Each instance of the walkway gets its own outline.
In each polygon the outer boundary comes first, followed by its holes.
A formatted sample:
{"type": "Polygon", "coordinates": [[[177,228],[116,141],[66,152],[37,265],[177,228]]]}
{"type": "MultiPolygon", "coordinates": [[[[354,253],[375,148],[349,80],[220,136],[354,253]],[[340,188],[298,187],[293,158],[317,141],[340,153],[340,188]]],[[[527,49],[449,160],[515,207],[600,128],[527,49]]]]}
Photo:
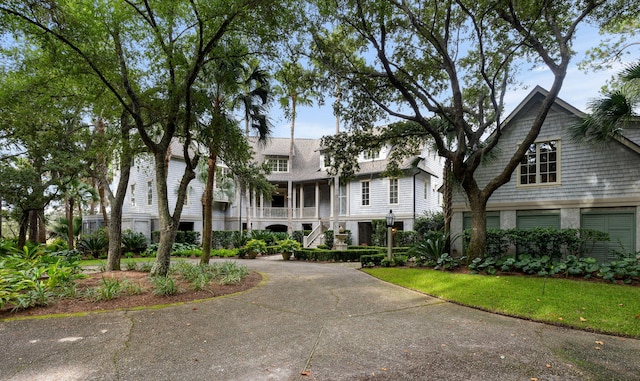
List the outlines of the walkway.
{"type": "Polygon", "coordinates": [[[244,293],[205,302],[154,310],[92,314],[88,316],[7,322],[0,322],[0,380],[401,380],[640,380],[640,341],[565,329],[491,314],[455,305],[379,281],[345,264],[324,264],[259,259],[241,261],[252,269],[263,272],[267,281],[261,286],[244,293]]]}

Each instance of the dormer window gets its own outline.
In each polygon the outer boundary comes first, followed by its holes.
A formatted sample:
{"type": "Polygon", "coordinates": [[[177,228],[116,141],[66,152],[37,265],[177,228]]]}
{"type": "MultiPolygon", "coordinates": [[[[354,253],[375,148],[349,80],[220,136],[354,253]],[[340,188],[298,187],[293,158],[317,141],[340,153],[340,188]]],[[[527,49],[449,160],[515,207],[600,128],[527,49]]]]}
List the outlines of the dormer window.
{"type": "Polygon", "coordinates": [[[269,168],[272,173],[284,173],[288,172],[288,159],[286,158],[279,158],[275,157],[273,158],[269,158],[266,162],[269,168]]]}
{"type": "Polygon", "coordinates": [[[364,151],[363,156],[364,160],[371,160],[378,159],[380,156],[380,150],[378,149],[372,149],[364,151]]]}
{"type": "Polygon", "coordinates": [[[322,167],[325,168],[330,167],[331,165],[332,158],[330,154],[328,153],[324,153],[322,156],[322,167]]]}

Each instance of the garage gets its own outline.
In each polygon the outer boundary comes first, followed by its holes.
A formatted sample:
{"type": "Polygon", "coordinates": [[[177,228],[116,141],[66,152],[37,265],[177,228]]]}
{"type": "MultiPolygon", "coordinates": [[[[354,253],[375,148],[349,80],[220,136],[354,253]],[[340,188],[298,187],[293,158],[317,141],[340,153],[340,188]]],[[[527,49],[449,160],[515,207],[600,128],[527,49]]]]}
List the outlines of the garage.
{"type": "Polygon", "coordinates": [[[550,228],[561,229],[561,220],[559,211],[553,210],[555,211],[517,211],[517,218],[516,227],[519,229],[546,228],[550,228]]]}
{"type": "Polygon", "coordinates": [[[598,259],[599,262],[609,262],[616,259],[616,255],[611,252],[623,249],[635,253],[635,234],[636,228],[635,213],[632,211],[617,211],[603,210],[601,211],[586,211],[581,214],[581,227],[585,229],[589,229],[601,231],[609,234],[610,238],[610,242],[598,242],[588,255],[598,259]]]}

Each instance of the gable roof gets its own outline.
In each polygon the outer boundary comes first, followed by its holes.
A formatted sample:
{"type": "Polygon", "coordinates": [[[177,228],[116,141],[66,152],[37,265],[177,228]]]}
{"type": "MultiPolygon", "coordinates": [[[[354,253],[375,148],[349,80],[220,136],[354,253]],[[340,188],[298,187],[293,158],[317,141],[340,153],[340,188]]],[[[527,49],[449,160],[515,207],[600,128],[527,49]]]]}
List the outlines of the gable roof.
{"type": "MultiPolygon", "coordinates": [[[[504,120],[501,125],[506,126],[520,115],[529,111],[533,108],[538,108],[537,104],[543,100],[549,93],[547,90],[538,85],[532,90],[504,120]]],[[[557,96],[554,104],[579,118],[584,118],[586,114],[570,104],[558,97],[557,96]]]]}
{"type": "MultiPolygon", "coordinates": [[[[534,88],[512,112],[508,116],[502,123],[503,128],[509,125],[511,121],[516,120],[520,115],[540,106],[537,105],[549,94],[547,90],[538,85],[534,88]]],[[[620,144],[638,154],[640,154],[640,146],[634,138],[630,139],[627,135],[640,139],[640,125],[631,127],[627,134],[623,133],[619,135],[612,135],[612,140],[620,144]]],[[[578,118],[583,118],[588,115],[557,96],[552,107],[558,107],[578,118]]]]}

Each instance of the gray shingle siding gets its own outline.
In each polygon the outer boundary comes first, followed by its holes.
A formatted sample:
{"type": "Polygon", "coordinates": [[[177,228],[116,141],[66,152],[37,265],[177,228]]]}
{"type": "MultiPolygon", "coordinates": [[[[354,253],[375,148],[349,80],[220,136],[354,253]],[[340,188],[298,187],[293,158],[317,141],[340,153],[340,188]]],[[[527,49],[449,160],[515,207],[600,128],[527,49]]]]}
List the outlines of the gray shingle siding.
{"type": "MultiPolygon", "coordinates": [[[[500,224],[502,228],[515,227],[515,216],[522,211],[556,211],[561,215],[561,227],[579,227],[581,213],[596,210],[612,213],[616,210],[636,210],[636,215],[640,214],[640,154],[616,141],[598,145],[593,145],[574,141],[571,136],[569,127],[578,121],[582,113],[559,99],[549,113],[536,141],[558,140],[560,163],[559,182],[555,184],[532,186],[517,186],[518,170],[514,171],[509,182],[494,192],[487,205],[487,211],[500,211],[500,224]]],[[[536,92],[544,90],[535,89],[507,120],[500,143],[496,148],[494,157],[488,158],[475,175],[481,188],[501,170],[533,123],[537,111],[541,104],[536,92]]],[[[463,219],[462,214],[469,210],[464,192],[459,188],[454,191],[454,214],[452,222],[452,229],[454,234],[462,229],[463,219]]],[[[631,132],[630,136],[624,135],[637,142],[637,126],[626,130],[631,132]]],[[[635,236],[640,240],[640,231],[635,236]]],[[[460,250],[460,242],[455,249],[460,250]]]]}

